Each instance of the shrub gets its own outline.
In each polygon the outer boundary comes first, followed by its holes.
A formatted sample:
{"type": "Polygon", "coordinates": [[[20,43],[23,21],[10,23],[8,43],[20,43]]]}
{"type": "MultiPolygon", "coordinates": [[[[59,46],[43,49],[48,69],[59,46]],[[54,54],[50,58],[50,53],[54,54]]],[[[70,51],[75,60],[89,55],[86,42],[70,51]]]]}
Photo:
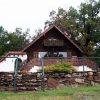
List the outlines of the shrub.
{"type": "Polygon", "coordinates": [[[76,71],[74,67],[71,63],[59,63],[57,64],[47,65],[44,70],[46,71],[44,72],[60,72],[71,73],[75,71],[76,71]]]}

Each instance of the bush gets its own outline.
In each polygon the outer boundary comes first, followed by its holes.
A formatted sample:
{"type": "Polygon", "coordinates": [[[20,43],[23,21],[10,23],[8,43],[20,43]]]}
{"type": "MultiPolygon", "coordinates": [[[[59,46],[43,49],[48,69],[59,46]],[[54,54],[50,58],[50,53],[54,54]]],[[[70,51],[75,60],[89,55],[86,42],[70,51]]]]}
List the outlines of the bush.
{"type": "Polygon", "coordinates": [[[72,64],[70,63],[57,63],[59,64],[54,64],[46,66],[44,70],[46,71],[44,72],[60,72],[71,73],[75,71],[76,71],[76,70],[72,64]]]}

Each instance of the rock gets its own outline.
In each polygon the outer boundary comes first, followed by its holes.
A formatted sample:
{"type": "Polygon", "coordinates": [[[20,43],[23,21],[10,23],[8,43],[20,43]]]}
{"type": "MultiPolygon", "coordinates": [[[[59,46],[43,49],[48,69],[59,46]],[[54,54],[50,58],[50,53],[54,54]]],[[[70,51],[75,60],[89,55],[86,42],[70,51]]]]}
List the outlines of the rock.
{"type": "Polygon", "coordinates": [[[60,84],[58,81],[53,78],[49,78],[48,81],[48,87],[53,88],[61,88],[65,86],[64,84],[60,84]]]}
{"type": "Polygon", "coordinates": [[[55,87],[58,88],[62,88],[66,86],[63,84],[59,84],[55,87]]]}
{"type": "Polygon", "coordinates": [[[48,82],[47,80],[48,84],[48,87],[52,88],[56,88],[59,84],[59,82],[53,78],[48,78],[48,82]]]}
{"type": "Polygon", "coordinates": [[[80,83],[84,83],[84,79],[75,78],[75,82],[80,83]]]}

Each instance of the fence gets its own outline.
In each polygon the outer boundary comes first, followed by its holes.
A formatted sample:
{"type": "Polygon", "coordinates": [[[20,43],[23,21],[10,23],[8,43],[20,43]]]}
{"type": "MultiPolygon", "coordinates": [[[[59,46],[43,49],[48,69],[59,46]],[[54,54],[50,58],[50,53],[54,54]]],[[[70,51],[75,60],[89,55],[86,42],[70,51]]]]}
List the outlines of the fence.
{"type": "Polygon", "coordinates": [[[61,63],[65,62],[68,63],[66,62],[72,63],[75,67],[76,65],[78,69],[80,65],[82,68],[83,66],[82,70],[83,69],[82,71],[85,71],[85,66],[87,66],[87,67],[92,69],[95,70],[99,70],[100,66],[100,57],[71,57],[67,58],[69,57],[65,58],[61,58],[63,57],[57,58],[59,57],[55,58],[57,57],[50,57],[48,58],[47,56],[46,58],[38,59],[40,58],[35,58],[29,61],[27,64],[25,62],[25,66],[22,67],[23,71],[24,69],[27,70],[31,69],[32,66],[46,66],[52,64],[61,63]]]}
{"type": "MultiPolygon", "coordinates": [[[[17,57],[4,57],[2,56],[0,60],[0,62],[5,61],[5,59],[9,59],[14,58],[15,60],[13,66],[14,64],[13,68],[14,66],[14,70],[11,71],[13,72],[7,72],[9,71],[5,72],[0,72],[0,87],[2,91],[2,89],[5,90],[13,90],[15,92],[18,90],[17,87],[20,87],[19,91],[21,89],[20,85],[21,87],[21,81],[23,86],[24,85],[25,87],[25,83],[27,83],[33,81],[34,84],[40,84],[36,86],[37,88],[37,86],[44,90],[43,85],[42,85],[44,81],[44,69],[42,69],[42,72],[39,72],[41,76],[41,80],[38,80],[36,73],[34,74],[31,73],[31,74],[32,75],[28,74],[23,73],[25,74],[21,73],[23,74],[18,73],[20,68],[18,67],[20,67],[19,62],[19,58],[17,57]],[[32,77],[33,76],[35,77],[32,77]]],[[[28,90],[33,89],[31,90],[36,90],[35,85],[32,86],[35,88],[31,89],[33,88],[27,89],[28,90]]],[[[4,67],[5,66],[0,66],[0,67],[4,67]]],[[[43,62],[42,65],[43,67],[43,62]]]]}
{"type": "Polygon", "coordinates": [[[90,82],[91,81],[97,84],[100,84],[100,76],[99,67],[100,57],[83,57],[75,58],[77,57],[69,58],[46,58],[38,59],[34,59],[34,62],[31,64],[36,64],[42,66],[42,72],[38,73],[28,73],[18,72],[18,58],[16,57],[1,57],[4,58],[15,58],[16,60],[16,62],[14,68],[14,72],[12,73],[0,72],[0,90],[10,90],[19,91],[26,90],[26,91],[30,90],[35,91],[39,90],[43,89],[42,90],[58,86],[58,87],[62,84],[65,86],[70,86],[78,84],[79,85],[91,85],[90,82]],[[83,67],[83,72],[78,72],[70,74],[62,73],[50,73],[52,72],[46,73],[44,71],[44,67],[49,64],[62,63],[64,62],[69,62],[73,64],[73,65],[80,66],[82,65],[83,67]],[[92,78],[88,78],[87,72],[85,72],[84,66],[86,65],[94,69],[95,69],[93,73],[93,74],[92,78]],[[52,81],[53,83],[50,82],[52,81]],[[81,82],[78,82],[79,81],[81,82]]]}
{"type": "MultiPolygon", "coordinates": [[[[15,58],[15,61],[16,63],[15,62],[13,67],[14,67],[14,70],[12,74],[12,79],[14,80],[12,82],[13,83],[13,89],[14,89],[14,91],[16,91],[16,76],[18,71],[18,57],[3,57],[4,56],[0,57],[1,59],[0,59],[2,61],[8,58],[12,59],[11,58],[15,58]]],[[[4,78],[4,84],[6,84],[6,79],[4,78]]],[[[0,67],[3,67],[3,66],[0,66],[0,67]]],[[[1,76],[2,76],[2,73],[1,73],[1,76]]],[[[1,82],[2,82],[2,79],[1,82]]],[[[9,66],[8,66],[9,67],[9,66]]],[[[9,75],[8,75],[9,76],[9,75]]],[[[5,77],[5,76],[4,76],[5,77]]],[[[7,77],[6,77],[7,78],[7,77]]]]}

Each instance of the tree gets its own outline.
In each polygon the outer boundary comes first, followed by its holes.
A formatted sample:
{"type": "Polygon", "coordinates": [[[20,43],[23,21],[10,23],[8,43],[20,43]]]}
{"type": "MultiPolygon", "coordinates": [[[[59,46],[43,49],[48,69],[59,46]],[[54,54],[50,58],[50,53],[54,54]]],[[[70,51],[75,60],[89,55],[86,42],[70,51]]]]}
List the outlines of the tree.
{"type": "Polygon", "coordinates": [[[88,53],[90,55],[94,54],[93,53],[93,49],[94,51],[93,47],[97,44],[96,43],[100,42],[100,39],[97,37],[100,37],[100,15],[99,17],[100,11],[100,0],[97,2],[93,0],[92,0],[87,3],[82,3],[80,7],[79,14],[79,23],[81,31],[82,37],[82,38],[86,38],[84,40],[84,44],[83,46],[85,47],[84,51],[88,53]]]}
{"type": "Polygon", "coordinates": [[[91,0],[86,3],[81,3],[80,7],[77,11],[75,8],[71,7],[70,7],[68,11],[64,10],[63,8],[59,8],[57,12],[53,10],[54,11],[50,12],[49,18],[50,16],[50,20],[45,22],[45,27],[49,26],[53,24],[57,25],[61,30],[62,28],[62,31],[67,31],[72,39],[77,42],[84,51],[85,55],[89,56],[93,56],[96,52],[96,49],[93,48],[95,47],[97,43],[100,43],[100,0],[99,1],[91,0]]]}
{"type": "Polygon", "coordinates": [[[0,30],[0,55],[4,55],[3,54],[8,52],[11,51],[18,51],[22,49],[28,42],[29,44],[30,37],[28,28],[26,31],[27,32],[22,32],[22,29],[20,28],[16,28],[15,32],[11,32],[13,33],[10,32],[10,33],[6,31],[5,32],[4,28],[1,27],[0,30]]]}
{"type": "Polygon", "coordinates": [[[0,28],[0,55],[2,55],[5,51],[5,49],[4,49],[6,45],[7,41],[7,36],[6,38],[7,30],[6,32],[2,26],[0,28]]]}

